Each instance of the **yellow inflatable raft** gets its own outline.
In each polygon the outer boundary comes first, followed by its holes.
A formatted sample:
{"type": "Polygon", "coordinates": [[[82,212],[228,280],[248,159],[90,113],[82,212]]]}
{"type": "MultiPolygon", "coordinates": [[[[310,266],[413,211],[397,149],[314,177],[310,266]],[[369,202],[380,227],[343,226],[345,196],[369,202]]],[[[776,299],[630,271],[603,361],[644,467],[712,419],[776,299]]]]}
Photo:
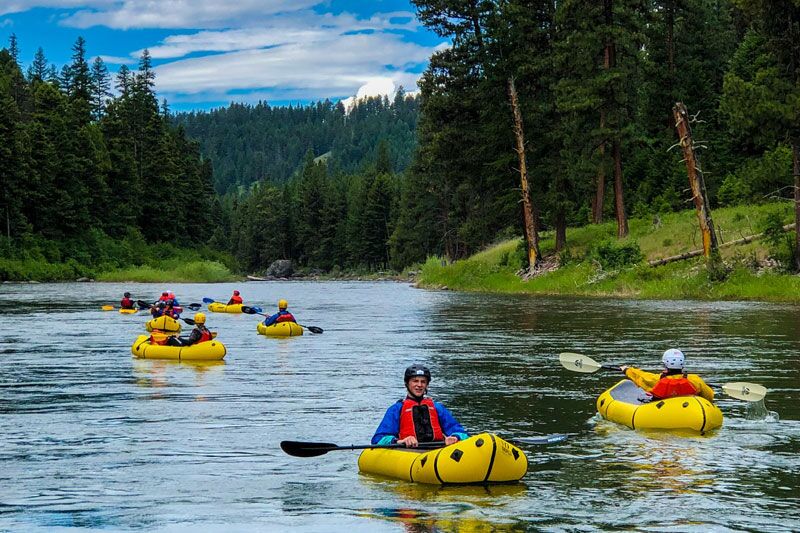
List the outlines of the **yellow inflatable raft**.
{"type": "Polygon", "coordinates": [[[507,483],[519,481],[528,470],[528,461],[523,451],[495,435],[488,433],[483,433],[449,446],[428,451],[410,448],[376,448],[364,450],[359,457],[358,464],[361,472],[426,484],[468,484],[507,483]]]}
{"type": "Polygon", "coordinates": [[[633,429],[688,430],[702,434],[721,427],[723,422],[723,414],[717,406],[700,396],[683,396],[660,400],[649,400],[646,392],[625,378],[599,396],[597,403],[597,410],[603,418],[626,426],[633,429]]]}
{"type": "Polygon", "coordinates": [[[238,314],[242,313],[242,304],[233,304],[229,305],[223,304],[219,302],[215,302],[208,304],[208,310],[212,312],[230,313],[234,313],[238,314]]]}
{"type": "Polygon", "coordinates": [[[179,333],[181,330],[181,325],[177,320],[165,315],[149,320],[145,325],[145,329],[149,332],[156,330],[172,333],[179,333]]]}
{"type": "Polygon", "coordinates": [[[261,321],[257,326],[258,333],[264,335],[274,337],[286,337],[303,335],[303,328],[295,322],[281,322],[266,326],[261,321]]]}
{"type": "Polygon", "coordinates": [[[134,314],[138,312],[138,309],[132,309],[124,308],[120,308],[119,311],[119,313],[124,314],[134,314]]]}
{"type": "Polygon", "coordinates": [[[143,335],[138,337],[132,346],[131,350],[133,355],[138,358],[153,359],[161,359],[195,361],[215,361],[222,360],[226,354],[226,348],[222,343],[215,340],[200,343],[189,346],[151,345],[149,335],[143,335]]]}

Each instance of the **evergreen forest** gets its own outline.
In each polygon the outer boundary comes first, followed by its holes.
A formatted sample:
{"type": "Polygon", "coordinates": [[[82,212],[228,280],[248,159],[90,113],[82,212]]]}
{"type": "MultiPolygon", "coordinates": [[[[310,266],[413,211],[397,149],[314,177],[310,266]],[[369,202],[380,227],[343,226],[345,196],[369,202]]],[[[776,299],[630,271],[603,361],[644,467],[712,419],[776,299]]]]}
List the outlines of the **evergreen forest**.
{"type": "MultiPolygon", "coordinates": [[[[469,256],[501,238],[553,231],[557,253],[570,249],[567,228],[614,220],[618,239],[627,237],[629,217],[652,217],[692,207],[672,108],[678,101],[687,105],[711,208],[800,198],[800,3],[796,0],[605,0],[601,2],[513,0],[412,0],[421,23],[452,44],[434,54],[419,83],[420,94],[361,99],[351,108],[325,101],[303,106],[273,107],[266,103],[233,105],[208,112],[170,113],[166,102],[158,104],[149,54],[145,51],[135,72],[122,67],[112,80],[100,59],[88,64],[82,39],[74,44],[72,62],[59,69],[47,62],[42,49],[24,71],[15,38],[0,53],[0,167],[5,228],[3,258],[23,250],[49,261],[111,266],[123,251],[135,263],[137,247],[166,244],[227,254],[239,272],[262,273],[275,259],[289,259],[306,271],[401,270],[436,255],[452,260],[469,256]]],[[[794,268],[800,267],[800,248],[794,239],[794,268]]],[[[15,276],[0,269],[3,280],[15,276]]]]}

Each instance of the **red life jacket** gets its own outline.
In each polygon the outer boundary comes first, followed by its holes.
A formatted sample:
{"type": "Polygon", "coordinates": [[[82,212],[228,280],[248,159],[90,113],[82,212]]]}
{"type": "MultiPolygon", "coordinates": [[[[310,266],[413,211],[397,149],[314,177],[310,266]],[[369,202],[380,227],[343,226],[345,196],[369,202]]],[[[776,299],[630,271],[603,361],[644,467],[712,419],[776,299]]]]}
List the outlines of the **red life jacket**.
{"type": "Polygon", "coordinates": [[[654,398],[663,399],[679,396],[687,396],[696,395],[698,392],[697,388],[685,376],[678,378],[672,378],[662,377],[653,388],[650,392],[654,398]]]}
{"type": "Polygon", "coordinates": [[[201,336],[197,343],[207,342],[212,340],[213,338],[212,334],[208,329],[204,327],[200,327],[201,332],[201,336]]]}
{"type": "Polygon", "coordinates": [[[132,299],[128,298],[123,298],[120,302],[120,306],[124,309],[133,309],[134,307],[134,302],[132,299]]]}
{"type": "Polygon", "coordinates": [[[228,305],[235,304],[242,304],[243,300],[241,296],[239,295],[233,295],[230,299],[228,305]]]}
{"type": "Polygon", "coordinates": [[[277,323],[280,322],[296,322],[295,318],[292,314],[287,311],[280,311],[278,316],[275,322],[277,323]]]}
{"type": "Polygon", "coordinates": [[[443,434],[433,400],[429,398],[424,398],[419,402],[407,397],[403,402],[401,409],[399,434],[398,441],[410,436],[415,436],[419,442],[427,442],[444,440],[443,434]]]}

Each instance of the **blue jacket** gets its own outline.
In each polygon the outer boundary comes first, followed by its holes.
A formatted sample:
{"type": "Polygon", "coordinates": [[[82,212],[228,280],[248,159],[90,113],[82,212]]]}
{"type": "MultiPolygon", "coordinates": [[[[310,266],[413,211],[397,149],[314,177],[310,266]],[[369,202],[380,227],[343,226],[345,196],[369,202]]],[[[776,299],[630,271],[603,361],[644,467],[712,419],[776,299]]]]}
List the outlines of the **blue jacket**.
{"type": "MultiPolygon", "coordinates": [[[[371,443],[384,445],[395,443],[399,435],[401,410],[404,400],[399,400],[388,408],[375,434],[372,438],[371,443]]],[[[456,436],[460,441],[469,437],[466,431],[446,408],[440,402],[434,402],[434,406],[436,410],[444,436],[456,436]]]]}
{"type": "Polygon", "coordinates": [[[279,312],[266,318],[263,322],[265,326],[269,326],[275,323],[278,318],[282,315],[292,314],[287,311],[279,311],[279,312]]]}

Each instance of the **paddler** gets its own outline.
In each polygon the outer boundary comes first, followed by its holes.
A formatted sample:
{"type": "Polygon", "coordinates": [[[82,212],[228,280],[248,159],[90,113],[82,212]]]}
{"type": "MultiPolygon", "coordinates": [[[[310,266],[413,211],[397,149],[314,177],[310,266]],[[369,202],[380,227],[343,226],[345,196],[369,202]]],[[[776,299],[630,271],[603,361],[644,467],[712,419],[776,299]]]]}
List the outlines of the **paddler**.
{"type": "Polygon", "coordinates": [[[167,345],[178,346],[190,346],[192,345],[210,341],[213,339],[213,334],[205,327],[206,318],[205,314],[201,312],[195,314],[193,318],[195,325],[188,338],[173,336],[167,340],[167,345]]]}
{"type": "Polygon", "coordinates": [[[687,396],[698,395],[713,403],[714,397],[714,392],[698,375],[685,373],[685,356],[681,350],[673,348],[665,351],[662,357],[664,369],[660,374],[649,373],[633,367],[625,366],[619,367],[625,376],[652,396],[654,400],[663,399],[679,396],[687,396]]]}
{"type": "Polygon", "coordinates": [[[419,442],[443,441],[446,446],[468,438],[466,431],[443,405],[426,396],[431,377],[430,369],[420,364],[413,364],[405,370],[404,379],[407,392],[406,398],[398,401],[388,408],[385,415],[372,439],[372,444],[386,445],[398,443],[410,447],[417,447],[419,442]]]}
{"type": "Polygon", "coordinates": [[[295,317],[287,310],[288,306],[288,302],[284,299],[280,299],[278,303],[278,313],[272,315],[266,318],[263,322],[265,326],[269,326],[276,323],[283,322],[296,322],[295,317]]]}
{"type": "Polygon", "coordinates": [[[135,309],[135,302],[131,298],[131,292],[125,292],[123,298],[120,302],[120,307],[123,309],[135,309]]]}
{"type": "Polygon", "coordinates": [[[238,290],[234,290],[232,295],[227,305],[243,304],[243,300],[238,290]]]}

